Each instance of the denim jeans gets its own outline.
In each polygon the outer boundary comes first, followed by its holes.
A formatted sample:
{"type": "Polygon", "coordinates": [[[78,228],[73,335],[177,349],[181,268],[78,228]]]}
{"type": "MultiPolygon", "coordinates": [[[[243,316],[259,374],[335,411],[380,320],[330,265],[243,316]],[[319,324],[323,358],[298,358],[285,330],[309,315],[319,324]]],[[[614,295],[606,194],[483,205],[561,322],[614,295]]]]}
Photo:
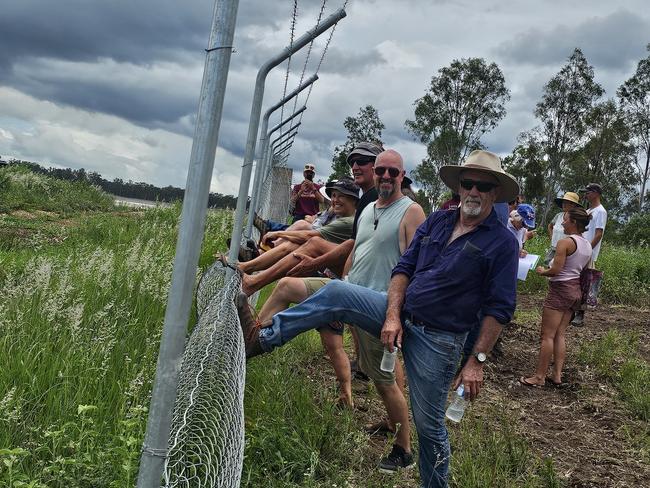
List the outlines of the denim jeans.
{"type": "Polygon", "coordinates": [[[287,224],[285,224],[277,222],[270,220],[266,220],[265,222],[267,226],[267,230],[270,231],[281,231],[285,230],[290,226],[287,224]]]}
{"type": "Polygon", "coordinates": [[[410,402],[419,442],[419,468],[422,486],[426,488],[441,488],[447,486],[449,463],[451,453],[445,421],[445,411],[447,395],[456,372],[459,359],[467,333],[456,333],[426,328],[422,326],[413,324],[408,320],[404,320],[403,355],[409,384],[410,402]]]}
{"type": "MultiPolygon", "coordinates": [[[[455,333],[424,328],[404,320],[403,353],[409,384],[412,412],[419,438],[419,469],[423,487],[430,488],[447,486],[450,451],[444,415],[447,396],[467,333],[455,333]]],[[[339,321],[353,324],[379,338],[385,318],[388,295],[359,286],[336,280],[323,287],[302,303],[275,315],[271,326],[261,329],[260,342],[264,350],[269,351],[284,344],[303,332],[322,327],[333,321],[339,321]]]]}

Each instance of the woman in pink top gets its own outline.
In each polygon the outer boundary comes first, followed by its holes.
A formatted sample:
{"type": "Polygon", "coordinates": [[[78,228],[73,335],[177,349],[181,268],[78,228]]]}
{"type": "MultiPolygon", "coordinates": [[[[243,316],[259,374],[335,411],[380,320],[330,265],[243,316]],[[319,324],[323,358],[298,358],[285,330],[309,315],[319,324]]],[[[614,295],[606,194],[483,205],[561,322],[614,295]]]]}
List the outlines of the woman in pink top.
{"type": "Polygon", "coordinates": [[[538,387],[548,382],[556,387],[562,385],[562,370],[566,355],[565,332],[571,319],[572,312],[580,308],[581,302],[580,272],[590,261],[592,252],[591,245],[581,234],[585,231],[591,217],[583,208],[577,207],[568,210],[565,214],[562,223],[566,237],[558,241],[555,255],[550,268],[536,267],[536,273],[549,277],[549,291],[543,305],[540,351],[535,374],[529,377],[520,377],[520,383],[525,386],[538,387]],[[554,360],[552,375],[547,379],[546,375],[552,356],[554,360]]]}

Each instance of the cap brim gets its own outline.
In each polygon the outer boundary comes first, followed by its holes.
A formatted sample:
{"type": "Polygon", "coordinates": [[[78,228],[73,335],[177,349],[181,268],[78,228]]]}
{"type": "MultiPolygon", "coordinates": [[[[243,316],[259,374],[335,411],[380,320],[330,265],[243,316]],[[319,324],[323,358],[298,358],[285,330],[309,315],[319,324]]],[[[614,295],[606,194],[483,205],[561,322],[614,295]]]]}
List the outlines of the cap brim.
{"type": "Polygon", "coordinates": [[[331,200],[330,196],[327,194],[326,190],[327,190],[326,186],[321,186],[319,189],[320,194],[326,199],[329,200],[331,200]]]}
{"type": "Polygon", "coordinates": [[[494,203],[509,202],[514,200],[520,192],[520,188],[518,183],[513,177],[506,173],[502,173],[481,168],[453,165],[447,165],[441,167],[439,171],[439,175],[444,184],[454,192],[459,192],[459,183],[460,173],[465,170],[470,170],[483,172],[496,178],[499,183],[499,192],[494,203]]]}

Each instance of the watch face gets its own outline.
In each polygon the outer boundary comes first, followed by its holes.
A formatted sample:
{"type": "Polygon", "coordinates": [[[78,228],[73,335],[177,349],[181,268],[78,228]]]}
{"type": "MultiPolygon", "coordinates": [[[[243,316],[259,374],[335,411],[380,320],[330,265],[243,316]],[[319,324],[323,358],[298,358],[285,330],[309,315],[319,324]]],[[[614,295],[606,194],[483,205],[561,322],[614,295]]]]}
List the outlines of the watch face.
{"type": "Polygon", "coordinates": [[[478,352],[477,354],[476,352],[476,359],[481,363],[485,362],[487,358],[486,354],[482,352],[478,352]]]}

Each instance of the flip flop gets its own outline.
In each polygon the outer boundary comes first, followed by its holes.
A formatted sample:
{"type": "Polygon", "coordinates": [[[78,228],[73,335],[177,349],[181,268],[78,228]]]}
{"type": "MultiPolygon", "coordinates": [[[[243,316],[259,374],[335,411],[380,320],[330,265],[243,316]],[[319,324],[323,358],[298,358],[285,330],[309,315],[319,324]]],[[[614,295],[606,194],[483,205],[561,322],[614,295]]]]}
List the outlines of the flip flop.
{"type": "Polygon", "coordinates": [[[537,388],[541,388],[542,385],[540,385],[533,383],[528,382],[525,377],[522,376],[519,380],[520,384],[521,384],[528,387],[537,388]]]}

